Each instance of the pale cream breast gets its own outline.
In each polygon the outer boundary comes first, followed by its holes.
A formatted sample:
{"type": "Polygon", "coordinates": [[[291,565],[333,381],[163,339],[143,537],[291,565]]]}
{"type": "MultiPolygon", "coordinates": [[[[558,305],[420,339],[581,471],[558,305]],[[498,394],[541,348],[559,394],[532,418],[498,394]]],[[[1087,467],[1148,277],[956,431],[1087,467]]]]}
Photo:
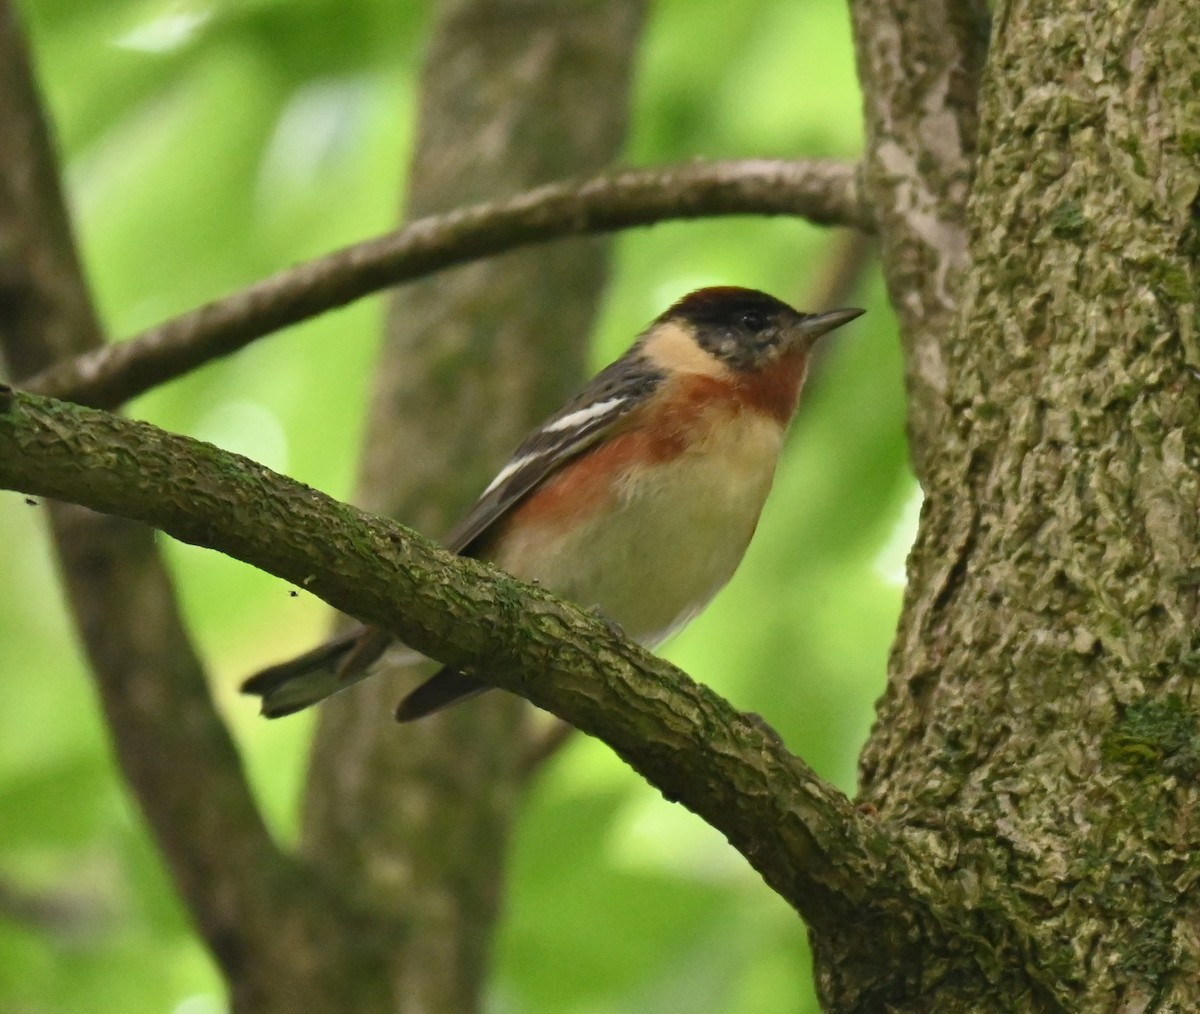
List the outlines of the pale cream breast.
{"type": "Polygon", "coordinates": [[[690,440],[688,449],[669,460],[624,469],[615,476],[607,511],[584,523],[567,528],[551,524],[521,529],[505,540],[503,556],[495,561],[512,573],[599,612],[620,625],[629,636],[648,644],[658,644],[701,610],[734,573],[751,538],[770,488],[783,438],[782,426],[762,414],[723,403],[707,405],[695,420],[704,438],[690,440]]]}

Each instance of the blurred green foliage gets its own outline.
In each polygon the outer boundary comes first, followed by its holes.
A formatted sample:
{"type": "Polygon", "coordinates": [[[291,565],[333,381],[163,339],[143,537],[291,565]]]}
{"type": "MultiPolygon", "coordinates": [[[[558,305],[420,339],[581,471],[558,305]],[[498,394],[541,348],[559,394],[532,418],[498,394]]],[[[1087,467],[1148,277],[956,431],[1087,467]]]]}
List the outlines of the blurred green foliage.
{"type": "MultiPolygon", "coordinates": [[[[118,337],[297,261],[390,227],[400,199],[426,14],[425,4],[358,0],[25,0],[22,9],[64,154],[80,240],[105,323],[118,337]]],[[[219,978],[192,933],[132,802],[114,771],[105,733],[56,581],[38,507],[13,494],[0,496],[0,664],[5,678],[0,714],[0,895],[0,1011],[200,1014],[225,1009],[219,978]],[[39,902],[42,910],[22,916],[11,894],[39,902]]],[[[764,1014],[814,1010],[804,927],[715,832],[641,783],[602,746],[579,737],[538,781],[519,831],[489,1007],[498,1012],[698,1012],[764,1014]]],[[[759,533],[733,585],[667,654],[745,709],[761,713],[820,772],[848,790],[883,680],[918,496],[905,464],[901,362],[878,274],[869,273],[857,300],[873,312],[831,342],[817,368],[759,533]]],[[[849,31],[843,0],[659,0],[645,39],[627,162],[648,163],[702,156],[855,155],[862,141],[849,31]]],[[[349,496],[380,319],[379,301],[367,301],[274,338],[138,400],[132,413],[242,452],[338,496],[349,496]]],[[[165,540],[194,634],[211,663],[216,697],[238,735],[264,805],[281,836],[293,835],[310,720],[264,723],[234,691],[240,675],[318,639],[329,619],[323,605],[231,560],[165,540]]],[[[699,283],[755,285],[801,304],[811,294],[831,237],[799,222],[739,219],[656,227],[619,238],[615,276],[595,338],[595,363],[608,361],[670,300],[699,283]]]]}

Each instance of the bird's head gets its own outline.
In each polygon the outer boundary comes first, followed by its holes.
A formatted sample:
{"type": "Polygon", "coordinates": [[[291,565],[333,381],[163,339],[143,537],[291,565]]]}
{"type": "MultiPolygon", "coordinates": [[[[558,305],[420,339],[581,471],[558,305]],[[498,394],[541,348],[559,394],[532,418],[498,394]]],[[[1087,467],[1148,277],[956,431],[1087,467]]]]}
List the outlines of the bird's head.
{"type": "Polygon", "coordinates": [[[659,344],[679,344],[678,339],[685,339],[711,360],[736,373],[757,372],[782,360],[805,356],[819,337],[863,314],[863,309],[848,308],[815,314],[806,314],[763,292],[739,287],[725,286],[699,289],[680,299],[655,321],[650,332],[681,332],[659,344]]]}

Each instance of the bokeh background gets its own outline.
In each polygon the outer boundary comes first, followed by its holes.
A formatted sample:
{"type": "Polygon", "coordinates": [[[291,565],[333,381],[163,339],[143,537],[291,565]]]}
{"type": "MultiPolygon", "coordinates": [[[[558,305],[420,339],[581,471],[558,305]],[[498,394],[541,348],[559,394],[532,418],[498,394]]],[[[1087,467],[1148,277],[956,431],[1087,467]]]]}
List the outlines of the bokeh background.
{"type": "MultiPolygon", "coordinates": [[[[61,144],[80,243],[105,323],[122,337],[290,264],[390,228],[400,211],[420,56],[430,20],[426,3],[356,0],[24,0],[21,9],[61,144]]],[[[55,577],[39,506],[9,492],[0,504],[0,1012],[207,1013],[225,1010],[221,981],[193,933],[111,759],[106,735],[55,577]]],[[[883,679],[920,498],[906,465],[901,357],[877,270],[867,268],[853,301],[871,313],[823,349],[757,538],[732,586],[665,654],[746,710],[760,712],[817,771],[849,792],[883,679]]],[[[815,1011],[803,925],[713,830],[642,783],[602,746],[579,736],[537,781],[520,827],[488,1004],[495,1013],[710,1012],[756,1014],[815,1011]]],[[[627,164],[705,157],[856,155],[863,140],[845,0],[657,0],[643,43],[627,164]]],[[[339,497],[350,496],[382,308],[372,299],[267,340],[132,403],[130,413],[246,454],[339,497]]],[[[320,638],[330,619],[323,603],[232,560],[164,539],[193,633],[212,664],[214,694],[239,737],[248,767],[278,835],[293,838],[311,719],[265,723],[235,690],[242,675],[320,638]]],[[[615,241],[613,282],[592,343],[595,365],[609,361],[672,299],[701,283],[749,284],[801,304],[812,294],[836,236],[796,221],[728,219],[631,231],[615,241]]]]}

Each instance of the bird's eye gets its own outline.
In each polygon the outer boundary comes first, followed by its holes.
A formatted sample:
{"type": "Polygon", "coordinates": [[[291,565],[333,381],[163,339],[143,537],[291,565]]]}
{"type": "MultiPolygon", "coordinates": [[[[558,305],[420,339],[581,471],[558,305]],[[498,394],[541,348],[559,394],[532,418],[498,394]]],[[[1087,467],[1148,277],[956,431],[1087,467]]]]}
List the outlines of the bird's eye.
{"type": "Polygon", "coordinates": [[[766,317],[762,313],[755,311],[747,311],[740,314],[739,321],[740,325],[750,331],[759,331],[764,329],[767,325],[766,317]]]}

